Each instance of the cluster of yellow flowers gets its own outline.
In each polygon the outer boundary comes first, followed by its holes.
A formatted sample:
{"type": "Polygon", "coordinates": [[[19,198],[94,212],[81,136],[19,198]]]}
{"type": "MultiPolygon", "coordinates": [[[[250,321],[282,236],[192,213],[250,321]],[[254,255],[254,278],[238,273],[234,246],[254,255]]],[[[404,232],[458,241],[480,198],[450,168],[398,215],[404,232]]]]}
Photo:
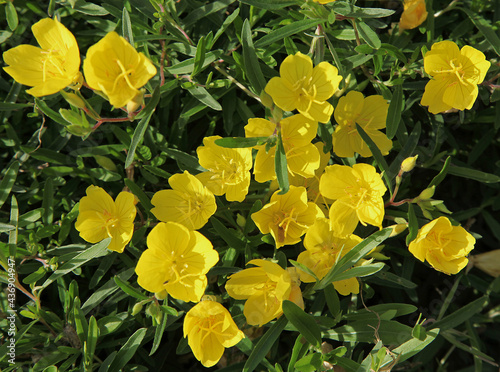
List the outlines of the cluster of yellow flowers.
{"type": "MultiPolygon", "coordinates": [[[[3,55],[4,61],[9,65],[3,69],[18,82],[25,85],[32,86],[27,92],[36,97],[40,97],[56,93],[69,86],[74,89],[79,89],[84,82],[80,69],[80,55],[78,45],[72,33],[56,19],[46,18],[32,25],[32,31],[40,47],[29,45],[20,45],[7,51],[3,55]]],[[[101,92],[107,97],[111,105],[118,108],[126,106],[130,102],[136,102],[129,111],[138,107],[142,101],[142,93],[138,90],[147,83],[156,73],[156,68],[148,58],[142,53],[138,53],[133,46],[115,32],[110,32],[97,43],[89,48],[83,66],[86,82],[91,89],[101,92]]]]}
{"type": "MultiPolygon", "coordinates": [[[[330,154],[323,151],[323,142],[312,143],[320,126],[334,118],[337,126],[332,136],[333,152],[341,158],[370,157],[372,153],[356,129],[358,124],[372,140],[383,155],[388,155],[393,143],[381,130],[385,128],[389,104],[380,94],[364,97],[361,92],[351,91],[341,97],[335,110],[328,101],[337,91],[342,78],[335,67],[326,61],[314,66],[310,57],[299,52],[286,58],[280,66],[280,76],[271,78],[264,90],[272,99],[276,114],[272,119],[252,118],[244,128],[246,137],[267,137],[267,144],[255,146],[256,155],[253,163],[252,148],[226,148],[216,145],[219,136],[206,137],[197,151],[200,165],[207,171],[195,175],[185,172],[172,175],[168,181],[171,189],[157,191],[152,198],[152,212],[159,221],[147,236],[147,248],[140,257],[135,270],[141,287],[152,293],[165,293],[178,300],[197,303],[185,314],[184,333],[195,356],[206,368],[215,365],[221,358],[225,348],[236,345],[244,337],[225,306],[204,296],[207,285],[207,272],[219,262],[219,254],[210,241],[199,231],[217,210],[216,196],[224,196],[229,202],[242,202],[248,194],[252,165],[255,180],[262,183],[276,180],[275,163],[278,142],[284,149],[290,186],[286,193],[275,191],[267,204],[250,216],[262,234],[271,234],[277,249],[303,241],[305,249],[296,260],[310,272],[280,266],[267,259],[252,259],[247,264],[252,266],[230,276],[224,287],[228,295],[237,300],[245,300],[243,312],[249,325],[261,326],[281,316],[283,300],[289,300],[304,309],[300,283],[324,278],[339,259],[363,240],[353,233],[359,223],[382,228],[385,210],[383,197],[387,189],[375,167],[369,164],[329,165],[330,154]]],[[[19,82],[33,87],[27,92],[37,97],[55,93],[69,86],[78,89],[84,82],[81,74],[79,50],[74,36],[57,20],[43,19],[32,27],[40,47],[21,45],[4,53],[5,70],[19,82]]],[[[112,106],[121,107],[142,102],[141,88],[156,74],[156,69],[146,57],[115,32],[111,32],[89,49],[83,64],[86,85],[107,97],[112,106]]],[[[467,46],[460,49],[452,41],[443,41],[433,45],[424,58],[424,70],[434,78],[426,86],[422,102],[433,113],[455,109],[470,109],[478,94],[477,85],[482,82],[490,64],[481,52],[467,46]]],[[[137,201],[133,194],[123,191],[114,199],[100,187],[90,186],[80,201],[78,218],[75,226],[84,240],[94,243],[110,237],[109,249],[121,253],[132,238],[137,201]]],[[[439,217],[421,228],[408,249],[420,261],[426,260],[433,268],[448,274],[456,274],[466,266],[468,254],[476,241],[464,228],[455,226],[445,217],[439,217]]],[[[341,295],[360,293],[357,277],[332,283],[341,295]]],[[[401,174],[415,166],[415,157],[403,164],[401,174]]],[[[405,13],[414,4],[405,4],[405,13]]],[[[318,0],[322,5],[330,1],[318,0]]]]}

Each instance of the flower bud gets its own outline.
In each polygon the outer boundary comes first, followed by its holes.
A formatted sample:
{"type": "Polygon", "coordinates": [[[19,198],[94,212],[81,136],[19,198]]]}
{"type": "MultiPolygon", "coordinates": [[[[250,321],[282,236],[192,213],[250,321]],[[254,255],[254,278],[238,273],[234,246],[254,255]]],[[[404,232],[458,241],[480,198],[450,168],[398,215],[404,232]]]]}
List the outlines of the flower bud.
{"type": "Polygon", "coordinates": [[[115,164],[110,158],[100,155],[94,155],[94,157],[97,163],[103,168],[109,171],[116,172],[117,170],[117,168],[115,164]]]}
{"type": "Polygon", "coordinates": [[[161,290],[163,291],[157,292],[154,294],[156,298],[156,299],[161,300],[165,300],[168,296],[168,294],[166,290],[161,290]]]}
{"type": "Polygon", "coordinates": [[[133,307],[131,315],[133,316],[137,315],[141,311],[143,307],[142,303],[138,302],[140,303],[136,303],[133,307]]]}
{"type": "Polygon", "coordinates": [[[127,112],[130,114],[134,112],[143,104],[144,100],[144,92],[142,89],[136,96],[127,103],[126,108],[127,112]]]}
{"type": "Polygon", "coordinates": [[[415,167],[417,158],[418,158],[418,155],[413,156],[415,157],[409,157],[404,160],[403,161],[401,165],[401,173],[409,172],[415,167]]]}
{"type": "Polygon", "coordinates": [[[400,223],[388,227],[392,228],[392,231],[390,237],[392,237],[397,235],[404,231],[408,226],[408,224],[406,223],[400,223]]]}
{"type": "Polygon", "coordinates": [[[426,189],[421,192],[417,199],[420,200],[428,200],[432,198],[435,192],[435,186],[433,186],[431,187],[426,189]]]}
{"type": "Polygon", "coordinates": [[[268,108],[272,108],[273,106],[273,101],[272,97],[263,90],[262,91],[260,95],[261,102],[264,106],[268,108]]]}
{"type": "Polygon", "coordinates": [[[237,216],[236,221],[239,227],[240,227],[244,228],[246,224],[246,220],[245,217],[238,213],[237,216]]]}
{"type": "Polygon", "coordinates": [[[77,94],[69,92],[65,92],[64,90],[61,90],[60,93],[67,102],[71,105],[80,109],[84,109],[86,107],[85,103],[82,98],[80,98],[77,94]]]}

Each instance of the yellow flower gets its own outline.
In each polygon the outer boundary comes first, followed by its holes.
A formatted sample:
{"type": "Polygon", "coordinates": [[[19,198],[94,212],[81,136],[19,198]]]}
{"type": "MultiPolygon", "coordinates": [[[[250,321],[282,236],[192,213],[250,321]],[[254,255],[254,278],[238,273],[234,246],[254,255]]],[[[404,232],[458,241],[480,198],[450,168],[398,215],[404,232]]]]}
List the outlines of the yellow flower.
{"type": "Polygon", "coordinates": [[[206,273],[218,262],[219,258],[217,251],[213,249],[211,242],[199,232],[188,230],[185,226],[172,222],[157,224],[147,236],[147,249],[142,253],[135,270],[138,276],[138,284],[149,292],[160,292],[165,289],[172,297],[187,302],[198,302],[204,293],[207,283],[206,273]]]}
{"type": "Polygon", "coordinates": [[[81,78],[80,69],[80,58],[79,49],[75,37],[67,28],[55,19],[45,18],[36,23],[32,27],[32,32],[41,48],[30,45],[20,45],[3,53],[4,62],[9,65],[3,69],[21,85],[33,86],[26,92],[36,97],[44,96],[56,93],[73,83],[78,83],[81,78]]]}
{"type": "Polygon", "coordinates": [[[312,61],[310,57],[299,52],[295,53],[297,54],[286,57],[280,66],[280,77],[275,77],[270,80],[265,88],[265,92],[269,94],[277,106],[286,111],[291,111],[296,109],[302,114],[310,119],[324,123],[328,122],[333,112],[333,108],[331,104],[326,102],[337,90],[342,77],[338,75],[338,69],[327,62],[322,62],[313,68],[312,61]]]}
{"type": "Polygon", "coordinates": [[[384,203],[382,197],[386,191],[386,187],[382,181],[381,175],[377,173],[375,168],[368,164],[355,164],[352,168],[348,166],[338,165],[327,166],[320,180],[320,192],[326,197],[335,200],[330,209],[329,215],[331,228],[337,236],[344,237],[352,233],[360,221],[364,225],[368,224],[381,227],[384,214],[384,203]]]}
{"type": "Polygon", "coordinates": [[[406,29],[412,29],[417,27],[423,23],[427,18],[428,13],[426,7],[425,0],[404,0],[404,9],[400,19],[399,25],[399,29],[403,30],[406,29]]]}
{"type": "Polygon", "coordinates": [[[263,259],[254,259],[247,263],[257,266],[243,270],[230,276],[225,286],[226,290],[230,296],[238,300],[246,300],[243,311],[249,325],[261,326],[282,315],[282,300],[288,300],[292,301],[301,306],[302,297],[301,292],[297,293],[297,283],[292,276],[289,271],[282,268],[277,264],[263,259]]]}
{"type": "MultiPolygon", "coordinates": [[[[330,230],[330,224],[328,219],[320,218],[308,230],[304,238],[304,244],[306,251],[299,254],[297,261],[307,267],[321,280],[330,270],[336,263],[338,259],[342,257],[363,240],[354,234],[343,238],[336,236],[334,231],[330,230]]],[[[349,279],[333,282],[334,287],[340,294],[345,296],[351,293],[355,294],[359,293],[359,282],[355,277],[349,279]]],[[[300,270],[300,281],[308,283],[315,282],[314,277],[300,270]]]]}
{"type": "Polygon", "coordinates": [[[112,238],[108,248],[119,253],[123,252],[125,245],[129,243],[132,237],[134,229],[134,221],[136,214],[136,200],[134,195],[128,192],[120,192],[115,201],[112,198],[108,193],[101,188],[93,185],[87,188],[86,195],[80,200],[79,207],[79,214],[75,226],[84,240],[91,243],[96,243],[110,237],[112,238]]]}
{"type": "Polygon", "coordinates": [[[450,41],[442,41],[432,45],[431,50],[426,53],[424,57],[424,67],[426,72],[433,77],[427,84],[421,102],[422,106],[429,106],[429,111],[434,114],[446,111],[453,108],[458,110],[471,109],[478,95],[478,84],[482,83],[490,66],[490,62],[485,60],[485,54],[470,46],[465,46],[460,50],[454,42],[450,41]]]}
{"type": "Polygon", "coordinates": [[[325,4],[334,2],[337,0],[313,0],[313,1],[321,4],[325,4]]]}
{"type": "Polygon", "coordinates": [[[418,232],[417,236],[409,245],[409,251],[418,259],[423,262],[427,260],[432,267],[436,270],[448,274],[456,274],[460,271],[467,265],[468,261],[466,257],[470,251],[474,248],[475,238],[463,228],[459,226],[452,226],[448,218],[444,217],[439,217],[422,227],[418,232]]]}
{"type": "Polygon", "coordinates": [[[335,119],[338,125],[332,137],[333,143],[333,149],[337,156],[342,157],[353,157],[355,152],[364,157],[372,156],[372,152],[368,147],[359,134],[356,128],[356,123],[361,127],[374,142],[380,150],[383,155],[387,155],[392,147],[392,141],[383,133],[379,129],[385,128],[388,111],[388,103],[381,95],[374,95],[364,98],[362,93],[355,91],[351,91],[345,96],[340,98],[334,114],[335,119]]]}
{"type": "Polygon", "coordinates": [[[162,190],[155,193],[152,198],[151,203],[155,206],[151,211],[160,221],[167,222],[172,221],[177,222],[193,230],[197,230],[204,226],[215,212],[217,207],[214,195],[196,177],[186,171],[181,174],[175,174],[170,177],[168,181],[173,190],[162,190]]]}
{"type": "Polygon", "coordinates": [[[108,97],[109,103],[115,107],[122,107],[126,105],[141,93],[138,89],[145,85],[156,73],[156,68],[146,56],[142,53],[138,53],[133,46],[115,32],[110,32],[98,42],[89,48],[83,66],[85,77],[88,84],[92,89],[101,91],[108,97]]]}
{"type": "Polygon", "coordinates": [[[184,337],[188,337],[188,343],[195,357],[207,368],[215,365],[221,358],[225,349],[233,346],[240,342],[245,336],[243,332],[239,330],[231,316],[224,306],[217,302],[209,300],[203,300],[197,304],[187,312],[184,320],[183,327],[184,337]]]}
{"type": "Polygon", "coordinates": [[[316,204],[307,201],[307,193],[305,187],[300,187],[290,186],[289,190],[286,194],[280,195],[278,190],[272,195],[269,203],[263,206],[261,210],[252,214],[251,217],[259,229],[264,234],[271,233],[276,243],[276,248],[297,243],[299,242],[301,237],[317,218],[324,215],[316,204]]]}
{"type": "Polygon", "coordinates": [[[212,136],[203,138],[203,146],[198,147],[197,152],[200,165],[209,171],[201,173],[196,176],[206,187],[216,195],[226,195],[227,201],[243,201],[248,192],[248,188],[250,183],[250,170],[252,166],[252,153],[251,148],[224,148],[215,144],[215,140],[222,138],[219,136],[212,136]]]}
{"type": "MultiPolygon", "coordinates": [[[[297,174],[307,178],[313,177],[315,171],[318,167],[320,158],[318,150],[311,142],[315,137],[317,133],[317,122],[307,118],[301,114],[282,119],[277,125],[265,119],[257,118],[249,119],[248,123],[245,127],[246,137],[263,137],[276,136],[278,131],[280,131],[285,152],[287,163],[288,172],[292,175],[297,174]]],[[[275,168],[274,164],[275,160],[276,146],[266,151],[266,145],[260,145],[258,149],[254,167],[254,174],[256,182],[265,182],[276,178],[275,168]]]]}

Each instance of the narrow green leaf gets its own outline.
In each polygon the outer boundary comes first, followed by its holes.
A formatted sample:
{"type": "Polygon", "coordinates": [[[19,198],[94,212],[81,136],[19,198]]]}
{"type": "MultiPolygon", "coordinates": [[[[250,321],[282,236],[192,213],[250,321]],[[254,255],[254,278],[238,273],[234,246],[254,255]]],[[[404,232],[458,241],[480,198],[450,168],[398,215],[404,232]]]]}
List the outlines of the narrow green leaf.
{"type": "Polygon", "coordinates": [[[303,264],[298,262],[291,259],[287,260],[296,268],[313,277],[316,281],[317,282],[319,282],[319,280],[316,275],[310,268],[303,264]]]}
{"type": "MultiPolygon", "coordinates": [[[[135,117],[135,119],[139,120],[144,118],[146,116],[150,115],[150,113],[154,111],[159,102],[161,94],[161,87],[157,86],[154,90],[151,97],[148,101],[146,105],[135,117]]],[[[111,149],[113,145],[109,145],[111,149]]]]}
{"type": "Polygon", "coordinates": [[[128,168],[132,163],[134,159],[135,153],[138,146],[141,143],[150,120],[154,111],[155,110],[151,110],[148,116],[143,117],[138,124],[134,132],[125,163],[125,168],[128,168]]]}
{"type": "Polygon", "coordinates": [[[206,41],[205,37],[202,36],[199,41],[197,45],[196,52],[194,59],[194,64],[193,71],[191,75],[192,78],[201,71],[205,59],[206,49],[206,41]]]}
{"type": "Polygon", "coordinates": [[[112,238],[108,238],[85,250],[62,265],[46,280],[42,286],[42,288],[45,288],[58,278],[72,271],[81,266],[92,259],[96,257],[100,257],[107,254],[107,248],[112,238]]]}
{"type": "Polygon", "coordinates": [[[19,208],[18,203],[16,197],[12,194],[11,200],[10,221],[10,225],[14,226],[15,228],[9,232],[8,244],[9,248],[9,253],[11,257],[16,257],[17,245],[18,238],[19,218],[19,208]]]}
{"type": "Polygon", "coordinates": [[[74,298],[72,313],[73,314],[76,332],[82,344],[87,341],[88,331],[88,324],[86,320],[85,315],[81,309],[81,302],[78,296],[74,298]]]}
{"type": "Polygon", "coordinates": [[[286,156],[281,136],[281,133],[280,133],[277,140],[275,156],[275,170],[278,183],[280,190],[280,194],[285,194],[289,189],[288,169],[286,156]]]}
{"type": "Polygon", "coordinates": [[[500,176],[493,174],[480,171],[471,168],[456,166],[451,165],[448,169],[448,174],[449,174],[473,180],[484,183],[496,183],[500,182],[500,176]]]}
{"type": "Polygon", "coordinates": [[[246,243],[239,238],[236,234],[236,230],[229,229],[221,222],[217,218],[213,217],[210,220],[214,228],[220,237],[227,243],[229,247],[240,249],[244,249],[246,243]]]}
{"type": "Polygon", "coordinates": [[[134,37],[132,29],[132,25],[129,12],[128,11],[125,6],[124,8],[123,6],[122,17],[122,35],[133,47],[134,45],[134,37]]]}
{"type": "Polygon", "coordinates": [[[139,200],[141,204],[148,213],[149,213],[153,206],[149,198],[140,187],[136,185],[133,181],[129,179],[125,179],[124,181],[126,186],[130,189],[130,190],[139,200]]]}
{"type": "Polygon", "coordinates": [[[472,22],[478,29],[493,48],[500,57],[500,38],[499,38],[491,24],[483,18],[476,12],[470,9],[460,7],[456,7],[456,9],[459,9],[466,13],[472,22]]]}
{"type": "Polygon", "coordinates": [[[149,299],[149,297],[143,294],[133,287],[127,282],[121,279],[117,276],[113,278],[118,287],[119,287],[126,293],[131,296],[140,300],[145,300],[149,299]]]}
{"type": "Polygon", "coordinates": [[[240,2],[246,4],[254,6],[258,8],[260,8],[270,10],[280,10],[287,6],[296,5],[298,1],[292,0],[240,0],[240,2]]]}
{"type": "Polygon", "coordinates": [[[428,188],[435,186],[437,187],[444,179],[446,175],[448,172],[451,161],[451,157],[449,156],[448,156],[441,170],[432,180],[427,187],[428,188]]]}
{"type": "Polygon", "coordinates": [[[10,30],[13,31],[17,28],[18,24],[18,17],[17,12],[13,3],[9,1],[4,5],[6,6],[5,11],[7,22],[10,30]]]}
{"type": "Polygon", "coordinates": [[[326,20],[314,19],[308,19],[304,20],[296,21],[292,23],[279,28],[276,30],[272,31],[255,42],[255,48],[263,48],[275,42],[280,41],[280,42],[286,37],[297,34],[315,27],[320,23],[326,20]]]}
{"type": "Polygon", "coordinates": [[[310,346],[306,343],[302,341],[302,335],[299,335],[296,340],[293,347],[290,359],[287,370],[287,372],[295,372],[296,370],[294,367],[297,360],[301,359],[307,351],[309,347],[310,346]]]}
{"type": "Polygon", "coordinates": [[[301,308],[291,301],[285,300],[282,304],[283,312],[286,317],[291,324],[295,327],[310,344],[316,347],[320,347],[321,343],[321,332],[319,327],[314,319],[314,317],[304,312],[301,308]]]}
{"type": "Polygon", "coordinates": [[[211,1],[204,5],[198,6],[191,10],[183,20],[184,25],[188,26],[197,22],[201,19],[209,15],[219,11],[225,9],[236,0],[220,0],[216,1],[211,1]]]}
{"type": "MultiPolygon", "coordinates": [[[[85,359],[88,365],[92,366],[92,363],[99,335],[99,328],[96,320],[94,316],[90,316],[87,339],[87,346],[86,350],[85,359]]],[[[91,366],[88,370],[92,370],[91,366]]]]}
{"type": "Polygon", "coordinates": [[[16,180],[20,165],[18,161],[14,161],[9,167],[5,173],[4,177],[0,182],[0,208],[4,204],[8,197],[16,180]]]}
{"type": "Polygon", "coordinates": [[[203,171],[198,162],[198,159],[195,157],[179,150],[171,148],[168,148],[163,150],[169,157],[177,161],[177,163],[181,169],[186,169],[184,168],[192,169],[200,171],[203,171]]]}
{"type": "MultiPolygon", "coordinates": [[[[184,61],[178,63],[170,67],[166,68],[168,72],[175,75],[182,74],[191,74],[193,71],[195,58],[191,58],[184,61]]],[[[220,51],[215,51],[213,52],[209,52],[205,54],[205,59],[202,68],[206,67],[220,57],[220,51]]]]}
{"type": "Polygon", "coordinates": [[[391,235],[392,229],[386,228],[372,234],[357,245],[344,255],[340,260],[325,276],[319,283],[314,286],[314,290],[319,290],[324,288],[328,285],[333,282],[332,278],[350,268],[373,249],[379,245],[391,235]]]}
{"type": "Polygon", "coordinates": [[[287,318],[282,316],[274,323],[260,339],[255,346],[245,364],[242,372],[252,372],[259,364],[265,357],[271,348],[278,338],[281,333],[285,328],[287,324],[287,318]]]}
{"type": "Polygon", "coordinates": [[[336,13],[346,17],[359,18],[380,18],[389,16],[396,12],[392,10],[381,8],[361,8],[353,5],[347,2],[335,2],[332,6],[333,11],[336,13]]]}
{"type": "Polygon", "coordinates": [[[355,277],[363,277],[375,274],[383,268],[385,264],[381,262],[377,262],[377,263],[355,267],[354,267],[336,275],[332,278],[332,282],[340,281],[349,279],[355,277]]]}
{"type": "Polygon", "coordinates": [[[44,114],[59,124],[65,126],[67,126],[68,122],[57,112],[51,109],[46,103],[46,102],[38,98],[35,98],[35,102],[36,108],[38,108],[44,114]]]}
{"type": "Polygon", "coordinates": [[[255,50],[252,38],[252,33],[248,19],[245,19],[242,29],[241,33],[241,37],[243,49],[243,60],[247,77],[256,94],[259,95],[264,89],[266,85],[266,81],[262,73],[257,56],[255,50]]]}
{"type": "Polygon", "coordinates": [[[340,301],[337,292],[334,287],[331,283],[325,287],[324,290],[324,294],[328,308],[328,309],[333,317],[333,318],[337,318],[340,314],[341,312],[340,305],[340,301]]]}
{"type": "Polygon", "coordinates": [[[400,49],[393,45],[392,44],[382,43],[380,49],[382,51],[396,58],[405,64],[407,63],[407,59],[400,49]]]}
{"type": "Polygon", "coordinates": [[[54,210],[53,202],[54,190],[53,183],[53,179],[49,176],[45,181],[44,189],[43,193],[42,208],[44,209],[44,213],[42,219],[43,223],[46,225],[51,225],[53,221],[53,208],[54,210]]]}
{"type": "Polygon", "coordinates": [[[155,327],[155,333],[153,343],[149,356],[153,355],[157,350],[160,345],[167,323],[168,319],[166,312],[164,312],[161,323],[155,327]]]}
{"type": "Polygon", "coordinates": [[[205,105],[217,111],[222,111],[222,107],[212,95],[210,95],[206,89],[200,86],[194,85],[191,86],[187,88],[187,90],[191,95],[205,105]]]}
{"type": "Polygon", "coordinates": [[[358,31],[361,37],[369,46],[375,49],[379,49],[381,46],[381,42],[377,34],[370,26],[365,23],[361,21],[359,21],[358,23],[357,21],[358,31]]]}
{"type": "Polygon", "coordinates": [[[134,355],[136,351],[140,345],[143,339],[146,334],[147,328],[140,328],[131,336],[118,352],[106,371],[111,372],[118,372],[126,366],[128,362],[134,355]]]}
{"type": "Polygon", "coordinates": [[[222,147],[229,148],[245,148],[252,147],[265,144],[270,137],[251,137],[247,138],[243,137],[226,137],[215,140],[215,144],[222,147]]]}
{"type": "Polygon", "coordinates": [[[237,8],[232,14],[225,19],[221,27],[220,28],[216,33],[216,34],[208,47],[209,51],[219,38],[219,37],[223,35],[227,28],[232,24],[239,14],[240,8],[237,8]]]}
{"type": "Polygon", "coordinates": [[[401,115],[404,107],[404,98],[402,85],[397,85],[393,93],[391,101],[389,105],[386,126],[386,133],[388,138],[391,139],[395,136],[401,119],[401,115]]]}
{"type": "Polygon", "coordinates": [[[28,104],[14,103],[4,102],[0,102],[0,111],[10,111],[25,108],[29,107],[33,107],[33,104],[28,104]]]}
{"type": "Polygon", "coordinates": [[[462,307],[453,313],[434,323],[429,327],[433,329],[438,328],[442,331],[453,328],[461,324],[472,317],[474,315],[478,313],[485,307],[488,302],[488,297],[483,296],[462,307]]]}
{"type": "Polygon", "coordinates": [[[351,322],[345,325],[322,333],[323,337],[345,342],[372,342],[377,338],[375,333],[377,329],[378,335],[384,344],[400,344],[409,340],[411,337],[412,328],[392,320],[382,320],[374,319],[372,320],[351,322]]]}
{"type": "Polygon", "coordinates": [[[412,203],[408,203],[408,234],[406,238],[406,245],[408,246],[416,237],[418,233],[419,226],[418,225],[418,221],[415,213],[414,208],[412,203]]]}

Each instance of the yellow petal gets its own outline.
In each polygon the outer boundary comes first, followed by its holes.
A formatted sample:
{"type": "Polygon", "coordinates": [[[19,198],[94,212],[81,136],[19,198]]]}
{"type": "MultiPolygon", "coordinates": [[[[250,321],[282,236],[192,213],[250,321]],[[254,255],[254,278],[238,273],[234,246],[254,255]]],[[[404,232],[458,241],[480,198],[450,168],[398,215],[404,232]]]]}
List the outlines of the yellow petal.
{"type": "Polygon", "coordinates": [[[312,61],[310,57],[299,52],[294,55],[287,56],[280,66],[280,76],[285,80],[292,85],[301,80],[307,80],[312,77],[313,70],[312,61]]]}
{"type": "Polygon", "coordinates": [[[442,79],[438,80],[431,80],[426,84],[424,93],[421,100],[421,105],[425,106],[429,106],[428,109],[430,113],[437,114],[446,111],[453,107],[448,104],[444,103],[443,99],[446,93],[448,82],[442,79]]]}
{"type": "Polygon", "coordinates": [[[293,86],[281,77],[273,77],[267,84],[265,88],[265,92],[271,96],[275,104],[280,108],[285,111],[291,111],[295,109],[297,104],[298,97],[297,93],[293,90],[293,86]]]}
{"type": "Polygon", "coordinates": [[[316,94],[315,99],[319,101],[325,101],[331,97],[337,90],[340,82],[342,80],[342,76],[338,76],[338,69],[327,62],[320,62],[313,70],[311,84],[316,87],[316,94]]]}

